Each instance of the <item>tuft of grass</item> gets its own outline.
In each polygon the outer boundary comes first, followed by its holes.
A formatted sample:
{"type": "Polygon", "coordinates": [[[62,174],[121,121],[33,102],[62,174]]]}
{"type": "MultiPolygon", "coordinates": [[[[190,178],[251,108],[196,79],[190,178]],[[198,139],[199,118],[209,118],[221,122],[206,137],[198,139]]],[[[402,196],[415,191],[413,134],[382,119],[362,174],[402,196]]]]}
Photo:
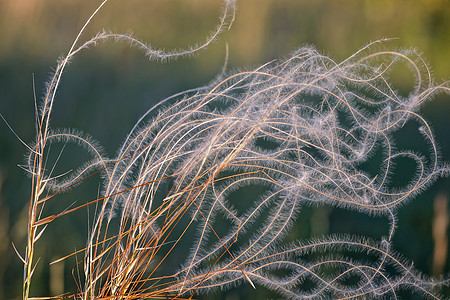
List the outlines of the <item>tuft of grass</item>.
{"type": "Polygon", "coordinates": [[[108,39],[124,41],[143,50],[150,59],[165,60],[193,54],[205,48],[234,20],[235,1],[224,1],[224,10],[218,26],[203,44],[175,52],[157,50],[130,35],[104,31],[85,41],[81,38],[86,26],[107,1],[105,0],[90,17],[76,38],[67,55],[60,59],[42,100],[37,106],[36,139],[29,147],[26,163],[32,186],[30,201],[27,246],[23,260],[24,266],[23,299],[29,299],[33,272],[36,264],[35,245],[54,220],[87,207],[93,207],[95,211],[85,248],[66,257],[83,253],[84,258],[78,267],[83,269],[78,280],[78,290],[55,298],[94,299],[191,299],[198,295],[241,285],[267,288],[286,298],[395,298],[406,289],[429,298],[439,298],[439,288],[449,283],[447,278],[429,278],[422,274],[394,248],[392,241],[396,232],[397,210],[439,178],[449,174],[449,166],[441,161],[432,129],[420,113],[420,108],[436,94],[450,92],[449,82],[436,84],[422,58],[415,51],[374,51],[379,41],[368,45],[342,62],[336,62],[312,47],[302,47],[286,58],[271,62],[254,69],[221,74],[209,85],[169,97],[144,113],[127,136],[115,157],[107,158],[99,144],[86,134],[70,129],[53,129],[50,120],[62,75],[70,60],[82,50],[108,39]],[[286,241],[298,221],[303,207],[326,205],[359,212],[368,216],[382,216],[388,224],[384,238],[376,240],[350,233],[331,235],[309,240],[286,241]],[[44,215],[44,208],[56,196],[99,173],[102,177],[100,197],[52,215],[44,215]],[[50,156],[52,144],[76,143],[92,157],[76,170],[57,174],[53,172],[60,155],[50,156]],[[414,89],[406,96],[399,94],[390,83],[389,72],[401,63],[407,63],[415,80],[414,89]],[[410,124],[416,126],[414,138],[428,146],[424,152],[397,148],[395,134],[410,124]],[[398,170],[395,165],[407,159],[415,168],[401,186],[391,184],[398,170]],[[361,166],[378,152],[382,153],[375,174],[370,174],[361,166]]]}

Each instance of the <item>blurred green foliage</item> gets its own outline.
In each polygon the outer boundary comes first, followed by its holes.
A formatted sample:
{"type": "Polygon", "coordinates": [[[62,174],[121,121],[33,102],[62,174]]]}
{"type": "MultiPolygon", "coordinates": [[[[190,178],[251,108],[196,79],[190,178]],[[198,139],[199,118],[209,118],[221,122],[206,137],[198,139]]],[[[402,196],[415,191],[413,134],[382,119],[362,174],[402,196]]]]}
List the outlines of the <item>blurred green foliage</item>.
{"type": "MultiPolygon", "coordinates": [[[[231,29],[223,34],[215,44],[197,56],[163,64],[149,61],[138,51],[122,44],[107,43],[85,51],[75,59],[64,75],[53,117],[53,126],[77,128],[90,133],[104,145],[111,157],[141,114],[159,100],[177,92],[205,84],[221,71],[225,58],[226,44],[229,50],[228,68],[249,67],[285,56],[303,44],[311,44],[340,61],[368,43],[383,38],[397,38],[381,45],[381,48],[417,48],[428,61],[437,81],[448,79],[450,67],[450,2],[446,0],[391,1],[386,0],[240,0],[236,19],[231,29]]],[[[67,51],[86,19],[100,2],[81,0],[3,0],[0,5],[0,112],[25,142],[33,142],[35,114],[33,81],[36,86],[36,99],[40,99],[48,76],[58,56],[67,51]]],[[[111,0],[88,27],[85,37],[90,37],[103,28],[121,32],[133,31],[135,36],[157,47],[168,49],[178,48],[202,42],[215,26],[221,11],[222,0],[161,1],[138,0],[118,1],[111,0]]],[[[28,197],[30,193],[30,185],[24,172],[17,165],[22,163],[25,148],[3,122],[0,129],[0,299],[18,299],[21,293],[22,265],[12,247],[12,242],[22,254],[25,247],[28,197]]],[[[416,267],[427,274],[432,274],[433,244],[432,231],[433,201],[439,194],[450,195],[450,180],[443,178],[399,212],[400,221],[395,244],[398,250],[417,263],[416,267]]],[[[58,292],[61,288],[48,265],[51,260],[65,255],[83,247],[87,232],[87,218],[80,212],[58,221],[45,234],[45,238],[37,244],[37,257],[42,256],[35,273],[32,294],[43,296],[58,292]]],[[[357,229],[357,233],[380,238],[386,231],[385,220],[354,214],[337,209],[321,208],[306,208],[301,217],[302,223],[297,226],[298,235],[302,237],[338,232],[348,232],[357,229]]],[[[424,107],[424,114],[434,127],[437,139],[442,147],[442,158],[450,162],[450,140],[449,129],[450,97],[440,96],[424,107]]],[[[80,187],[81,191],[60,196],[46,208],[50,211],[57,211],[68,207],[75,201],[83,201],[83,191],[95,196],[97,186],[95,180],[80,187]]],[[[77,270],[76,260],[72,259],[65,263],[64,289],[73,289],[77,270]]],[[[400,72],[394,80],[400,90],[407,94],[411,84],[406,72],[400,72]]],[[[251,293],[245,288],[238,293],[230,292],[226,299],[244,298],[251,293]]],[[[262,288],[257,297],[268,297],[262,288]]],[[[401,136],[407,141],[408,133],[406,128],[401,136]]],[[[448,272],[450,268],[448,261],[443,271],[448,272]]],[[[211,295],[219,300],[226,296],[211,295]]]]}

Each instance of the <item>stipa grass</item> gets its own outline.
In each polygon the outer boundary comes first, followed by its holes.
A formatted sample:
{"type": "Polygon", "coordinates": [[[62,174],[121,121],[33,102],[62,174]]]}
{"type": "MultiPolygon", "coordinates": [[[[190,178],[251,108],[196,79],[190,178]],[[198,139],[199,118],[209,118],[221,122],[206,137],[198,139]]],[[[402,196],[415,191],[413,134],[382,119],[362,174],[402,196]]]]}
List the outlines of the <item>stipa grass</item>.
{"type": "MultiPolygon", "coordinates": [[[[161,59],[169,57],[126,35],[102,33],[76,47],[78,37],[67,56],[61,60],[50,83],[40,111],[36,143],[29,148],[28,169],[32,177],[33,191],[30,208],[29,239],[25,264],[24,299],[28,298],[32,272],[34,244],[53,220],[88,206],[96,206],[96,214],[85,249],[83,281],[78,291],[67,297],[86,299],[130,299],[191,298],[196,295],[243,284],[266,287],[288,298],[394,298],[405,288],[431,298],[439,297],[437,289],[447,283],[446,279],[432,280],[421,274],[392,247],[392,239],[396,232],[397,208],[428,187],[436,178],[448,174],[448,167],[440,161],[436,142],[429,124],[420,114],[420,107],[437,93],[449,93],[448,83],[435,84],[424,61],[413,51],[372,51],[373,43],[339,64],[311,47],[300,48],[289,57],[251,70],[222,75],[208,86],[187,92],[163,101],[165,107],[152,108],[138,121],[113,159],[105,157],[95,141],[73,130],[50,131],[50,117],[57,88],[67,61],[82,49],[103,39],[120,38],[145,49],[149,55],[161,59]],[[287,243],[284,238],[297,221],[302,207],[326,205],[383,216],[390,225],[384,239],[378,241],[349,234],[324,237],[320,239],[287,243]],[[103,177],[101,196],[97,199],[55,215],[41,216],[42,208],[54,195],[76,185],[98,171],[103,177]],[[45,155],[50,143],[73,141],[87,148],[93,159],[71,174],[56,175],[46,169],[45,155]],[[400,62],[407,62],[416,78],[414,90],[407,96],[401,96],[390,84],[388,72],[400,62]],[[415,137],[429,145],[427,153],[396,149],[394,133],[410,122],[420,124],[415,137]],[[390,185],[396,161],[407,157],[417,168],[407,184],[401,188],[390,185]],[[236,202],[233,192],[245,186],[261,187],[261,193],[242,204],[236,202]],[[383,158],[376,175],[369,174],[359,166],[381,148],[383,158]],[[159,109],[158,116],[149,119],[150,112],[159,109]],[[175,262],[177,268],[166,268],[165,264],[175,262]]],[[[234,3],[228,1],[218,28],[211,38],[218,34],[232,15],[234,3]]],[[[167,54],[171,57],[189,54],[205,47],[211,42],[209,38],[206,43],[191,50],[167,54]]]]}

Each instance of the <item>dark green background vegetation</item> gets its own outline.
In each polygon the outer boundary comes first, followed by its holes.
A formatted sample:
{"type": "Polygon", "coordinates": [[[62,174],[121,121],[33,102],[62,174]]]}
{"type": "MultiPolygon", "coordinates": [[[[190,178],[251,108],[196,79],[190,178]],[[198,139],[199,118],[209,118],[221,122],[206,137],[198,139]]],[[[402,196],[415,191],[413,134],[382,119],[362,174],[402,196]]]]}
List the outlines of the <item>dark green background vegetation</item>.
{"type": "MultiPolygon", "coordinates": [[[[204,85],[220,72],[224,62],[227,44],[229,50],[228,69],[249,68],[277,58],[284,57],[303,44],[310,44],[340,61],[372,41],[388,37],[397,39],[380,44],[380,49],[415,48],[427,59],[438,83],[450,77],[450,2],[446,0],[393,1],[389,0],[240,0],[234,25],[211,47],[197,55],[166,63],[150,62],[137,50],[120,43],[109,42],[83,52],[75,58],[64,74],[53,116],[53,126],[79,129],[90,134],[104,146],[109,156],[113,156],[128,132],[144,111],[160,100],[177,92],[204,85]]],[[[35,112],[33,90],[33,74],[38,101],[42,96],[45,84],[58,57],[66,53],[84,22],[101,1],[73,0],[2,0],[0,4],[0,112],[25,142],[32,142],[35,134],[35,112]]],[[[88,38],[104,28],[122,32],[133,31],[135,36],[161,48],[170,49],[201,43],[215,26],[221,13],[222,3],[218,0],[163,1],[149,0],[111,0],[89,26],[84,36],[88,38]]],[[[17,299],[21,296],[22,265],[10,244],[15,244],[20,253],[24,253],[30,184],[24,171],[19,168],[26,149],[2,122],[0,128],[0,299],[17,299]]],[[[75,289],[72,274],[78,272],[75,259],[69,260],[61,267],[48,267],[49,262],[83,247],[88,228],[85,210],[52,223],[42,239],[37,244],[37,257],[42,257],[34,275],[32,296],[45,296],[59,293],[62,287],[58,280],[64,271],[64,289],[75,289]]],[[[433,203],[439,195],[448,198],[450,194],[450,180],[444,177],[398,212],[399,220],[394,246],[422,272],[432,275],[434,241],[432,233],[433,203]]],[[[334,208],[305,208],[296,229],[299,238],[305,238],[331,233],[353,233],[378,239],[387,234],[387,218],[366,216],[334,208]]],[[[423,113],[433,126],[443,159],[450,161],[450,96],[440,95],[424,106],[423,113]]],[[[75,201],[80,204],[93,199],[97,195],[98,183],[95,178],[73,191],[57,197],[48,204],[46,214],[63,210],[75,201]]],[[[412,86],[411,77],[406,69],[400,69],[393,76],[394,85],[405,95],[412,86]]],[[[76,167],[84,158],[77,149],[68,147],[61,160],[61,168],[76,167]]],[[[410,129],[406,127],[398,135],[398,148],[422,147],[411,140],[410,129]]],[[[216,299],[245,299],[253,291],[249,286],[223,296],[215,295],[216,299]]],[[[412,166],[400,164],[394,180],[401,186],[408,177],[412,166]]],[[[261,287],[257,292],[257,299],[268,297],[261,287]]],[[[442,272],[449,274],[450,268],[448,260],[442,272]]],[[[370,162],[365,168],[376,167],[376,162],[370,162]]]]}

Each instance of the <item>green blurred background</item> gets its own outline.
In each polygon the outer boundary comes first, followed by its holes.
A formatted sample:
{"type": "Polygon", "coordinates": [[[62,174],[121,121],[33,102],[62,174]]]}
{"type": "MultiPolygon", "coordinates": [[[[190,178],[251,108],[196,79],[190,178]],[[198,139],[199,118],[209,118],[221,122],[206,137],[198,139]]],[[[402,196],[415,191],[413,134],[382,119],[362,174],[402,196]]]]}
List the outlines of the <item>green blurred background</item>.
{"type": "MultiPolygon", "coordinates": [[[[122,43],[109,42],[84,51],[74,59],[64,75],[53,115],[53,127],[76,128],[89,133],[105,147],[111,157],[141,114],[158,101],[177,92],[204,85],[220,72],[224,62],[227,44],[229,50],[228,69],[251,67],[287,55],[302,45],[310,44],[339,61],[347,57],[368,43],[383,38],[398,38],[381,46],[389,49],[416,48],[427,59],[438,83],[450,77],[450,1],[446,0],[269,0],[240,0],[235,21],[231,29],[223,34],[216,43],[198,55],[166,63],[149,62],[141,52],[122,43]]],[[[32,142],[35,132],[34,119],[33,77],[38,100],[42,96],[45,84],[58,57],[66,53],[84,22],[101,1],[73,0],[1,0],[0,8],[0,112],[25,142],[32,142]]],[[[174,49],[202,42],[216,24],[222,10],[222,2],[218,0],[129,0],[125,1],[111,0],[90,24],[84,36],[88,38],[103,29],[124,32],[133,31],[135,36],[159,48],[174,49]]],[[[0,124],[0,299],[17,299],[21,296],[22,266],[13,249],[11,242],[24,254],[30,184],[24,171],[20,169],[26,149],[15,137],[5,124],[0,124]]],[[[417,268],[426,274],[442,275],[450,270],[449,259],[436,268],[433,253],[436,241],[433,237],[434,204],[437,199],[447,199],[450,192],[450,179],[439,179],[433,186],[399,211],[400,220],[394,242],[395,249],[414,262],[417,268]]],[[[37,255],[42,257],[34,275],[33,296],[47,296],[74,289],[72,274],[77,272],[75,259],[50,267],[48,262],[83,247],[87,232],[87,220],[84,211],[69,216],[52,224],[37,245],[37,255]]],[[[379,238],[386,235],[388,226],[385,218],[374,218],[330,208],[307,208],[302,212],[297,230],[299,238],[338,232],[350,232],[379,238]]],[[[450,96],[439,95],[424,107],[423,113],[433,126],[445,160],[450,161],[450,96]]],[[[80,187],[80,192],[64,194],[48,206],[48,213],[64,209],[74,202],[95,197],[99,185],[92,181],[80,187]]],[[[243,289],[222,295],[211,295],[218,299],[246,299],[252,289],[243,289]]],[[[404,94],[410,87],[409,77],[400,71],[395,83],[404,94]]],[[[261,287],[255,299],[268,297],[261,287]]],[[[410,137],[406,133],[398,137],[407,143],[410,137]]],[[[83,156],[73,158],[75,163],[83,156]]]]}

